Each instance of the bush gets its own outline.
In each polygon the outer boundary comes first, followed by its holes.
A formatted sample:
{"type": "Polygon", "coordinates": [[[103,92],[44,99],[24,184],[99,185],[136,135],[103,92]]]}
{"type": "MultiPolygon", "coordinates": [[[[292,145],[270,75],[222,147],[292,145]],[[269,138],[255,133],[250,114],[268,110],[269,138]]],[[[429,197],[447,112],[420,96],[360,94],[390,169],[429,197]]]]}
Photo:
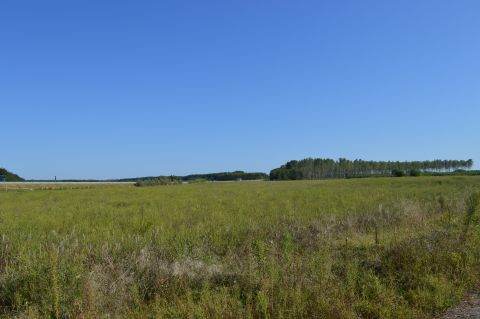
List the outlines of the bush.
{"type": "Polygon", "coordinates": [[[405,171],[399,169],[396,169],[392,170],[392,176],[398,177],[402,177],[405,176],[405,171]]]}
{"type": "Polygon", "coordinates": [[[418,170],[413,170],[415,169],[411,170],[410,169],[409,175],[413,177],[416,177],[421,176],[421,172],[418,170]]]}
{"type": "Polygon", "coordinates": [[[168,185],[179,184],[179,181],[175,179],[171,178],[158,178],[156,179],[151,179],[147,180],[137,181],[134,185],[138,187],[149,186],[157,186],[168,185]]]}

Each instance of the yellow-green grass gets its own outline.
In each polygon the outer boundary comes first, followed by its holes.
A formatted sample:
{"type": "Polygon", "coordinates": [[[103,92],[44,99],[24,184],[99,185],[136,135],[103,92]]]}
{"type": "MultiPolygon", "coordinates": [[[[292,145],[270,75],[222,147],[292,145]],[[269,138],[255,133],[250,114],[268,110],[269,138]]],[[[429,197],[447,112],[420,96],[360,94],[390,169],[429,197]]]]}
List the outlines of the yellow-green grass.
{"type": "Polygon", "coordinates": [[[93,188],[109,188],[113,186],[118,187],[130,187],[134,186],[134,183],[122,182],[121,183],[115,182],[54,182],[8,182],[6,183],[0,183],[0,192],[9,191],[17,191],[24,190],[22,191],[43,190],[51,190],[70,189],[93,188]]]}
{"type": "Polygon", "coordinates": [[[207,183],[151,187],[131,187],[113,186],[90,189],[71,189],[0,192],[0,314],[5,317],[46,318],[357,318],[429,318],[458,301],[467,289],[478,283],[480,267],[480,230],[478,224],[477,197],[480,187],[480,177],[418,177],[414,178],[378,178],[343,180],[239,183],[207,183]]]}

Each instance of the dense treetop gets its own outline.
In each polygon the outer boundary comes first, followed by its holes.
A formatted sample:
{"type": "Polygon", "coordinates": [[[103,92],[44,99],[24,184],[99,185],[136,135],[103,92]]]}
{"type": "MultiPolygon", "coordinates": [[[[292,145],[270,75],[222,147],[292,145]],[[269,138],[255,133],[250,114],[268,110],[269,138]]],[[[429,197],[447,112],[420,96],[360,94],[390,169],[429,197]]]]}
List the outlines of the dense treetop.
{"type": "Polygon", "coordinates": [[[9,171],[4,168],[0,168],[0,175],[2,176],[6,176],[6,180],[9,181],[24,181],[24,179],[17,175],[9,171]]]}

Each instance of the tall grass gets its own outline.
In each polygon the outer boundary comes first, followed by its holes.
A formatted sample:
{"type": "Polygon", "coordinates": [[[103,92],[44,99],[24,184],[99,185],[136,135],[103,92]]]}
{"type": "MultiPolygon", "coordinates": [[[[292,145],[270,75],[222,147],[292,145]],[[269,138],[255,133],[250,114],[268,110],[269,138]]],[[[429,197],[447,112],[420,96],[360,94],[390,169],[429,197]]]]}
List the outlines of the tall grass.
{"type": "Polygon", "coordinates": [[[480,177],[422,177],[397,179],[386,178],[319,181],[238,183],[206,183],[168,187],[108,187],[95,189],[14,191],[0,193],[0,312],[3,317],[47,318],[386,318],[430,318],[457,302],[466,290],[478,283],[480,264],[478,214],[480,177]]]}

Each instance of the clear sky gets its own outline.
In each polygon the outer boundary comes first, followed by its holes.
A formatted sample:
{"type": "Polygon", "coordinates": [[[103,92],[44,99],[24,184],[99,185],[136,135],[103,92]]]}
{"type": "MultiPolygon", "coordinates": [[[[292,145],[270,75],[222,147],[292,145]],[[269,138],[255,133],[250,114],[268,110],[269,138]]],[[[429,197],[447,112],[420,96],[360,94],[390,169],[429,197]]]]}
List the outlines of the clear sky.
{"type": "Polygon", "coordinates": [[[233,170],[268,171],[291,159],[323,157],[377,160],[473,159],[480,163],[480,1],[404,0],[400,1],[338,0],[322,1],[242,0],[82,1],[16,0],[0,1],[0,165],[26,178],[115,178],[151,175],[184,174],[233,170]]]}

